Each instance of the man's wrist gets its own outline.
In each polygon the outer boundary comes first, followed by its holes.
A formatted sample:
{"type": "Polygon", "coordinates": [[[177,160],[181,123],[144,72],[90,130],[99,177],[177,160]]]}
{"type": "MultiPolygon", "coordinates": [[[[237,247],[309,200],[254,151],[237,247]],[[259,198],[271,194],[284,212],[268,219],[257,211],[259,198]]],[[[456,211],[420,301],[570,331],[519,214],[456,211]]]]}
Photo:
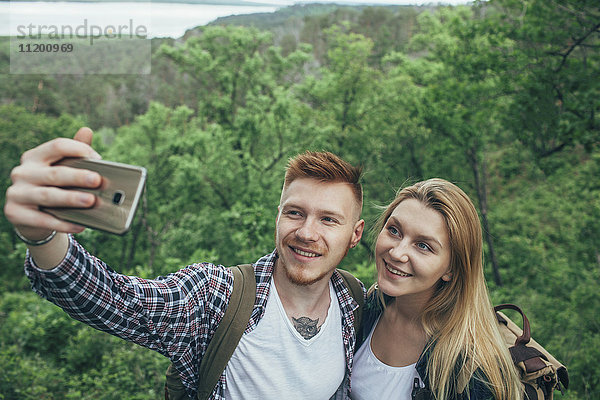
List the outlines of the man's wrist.
{"type": "Polygon", "coordinates": [[[46,236],[40,239],[36,240],[30,239],[26,237],[15,227],[14,230],[19,239],[25,243],[26,245],[35,247],[43,245],[51,241],[56,235],[57,231],[55,229],[46,236]]]}
{"type": "Polygon", "coordinates": [[[64,259],[68,252],[70,245],[69,235],[60,232],[55,235],[55,237],[45,245],[37,246],[32,246],[28,247],[29,254],[33,261],[35,266],[40,269],[47,270],[53,269],[63,262],[64,259]]]}

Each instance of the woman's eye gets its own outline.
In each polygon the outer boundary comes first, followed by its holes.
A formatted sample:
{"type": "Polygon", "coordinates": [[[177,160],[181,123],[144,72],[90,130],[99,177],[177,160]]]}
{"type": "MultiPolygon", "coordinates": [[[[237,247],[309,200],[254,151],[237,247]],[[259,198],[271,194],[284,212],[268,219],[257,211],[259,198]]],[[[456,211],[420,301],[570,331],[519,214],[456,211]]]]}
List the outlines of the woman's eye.
{"type": "Polygon", "coordinates": [[[431,249],[429,245],[423,242],[420,242],[416,244],[421,250],[430,251],[431,251],[431,249]]]}
{"type": "Polygon", "coordinates": [[[388,231],[393,235],[399,235],[399,232],[395,227],[391,226],[389,228],[388,226],[388,231]]]}

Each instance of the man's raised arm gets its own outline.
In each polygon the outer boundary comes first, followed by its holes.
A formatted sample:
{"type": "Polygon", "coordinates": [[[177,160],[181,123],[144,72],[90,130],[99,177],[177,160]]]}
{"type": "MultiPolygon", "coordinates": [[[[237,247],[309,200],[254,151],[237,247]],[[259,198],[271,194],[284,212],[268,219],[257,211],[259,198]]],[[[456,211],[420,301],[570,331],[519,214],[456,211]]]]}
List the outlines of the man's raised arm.
{"type": "Polygon", "coordinates": [[[4,214],[27,244],[31,255],[39,268],[51,269],[60,264],[68,250],[68,240],[67,233],[80,233],[85,227],[61,220],[40,210],[39,206],[54,207],[90,207],[95,201],[94,194],[62,189],[64,187],[94,188],[101,184],[101,177],[96,172],[54,165],[58,161],[66,157],[102,158],[91,146],[93,132],[88,128],[80,128],[73,139],[59,138],[42,144],[24,153],[21,158],[21,164],[13,169],[11,173],[12,185],[7,189],[4,214]]]}

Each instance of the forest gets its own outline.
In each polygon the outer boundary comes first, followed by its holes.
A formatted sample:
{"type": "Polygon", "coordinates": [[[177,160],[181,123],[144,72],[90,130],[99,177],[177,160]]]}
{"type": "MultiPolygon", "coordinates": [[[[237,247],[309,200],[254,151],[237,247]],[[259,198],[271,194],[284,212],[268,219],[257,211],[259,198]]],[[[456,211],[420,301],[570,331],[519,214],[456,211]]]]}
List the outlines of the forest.
{"type": "MultiPolygon", "coordinates": [[[[206,261],[227,265],[252,262],[273,249],[274,222],[287,158],[309,149],[333,151],[349,161],[364,166],[365,220],[369,229],[380,211],[402,185],[438,176],[458,184],[475,201],[484,231],[485,272],[493,304],[518,303],[530,319],[532,336],[569,368],[570,386],[559,399],[600,399],[600,275],[600,3],[596,0],[486,0],[463,6],[396,6],[392,7],[292,6],[270,15],[230,17],[190,30],[180,39],[152,39],[152,72],[148,75],[9,75],[9,38],[0,38],[0,194],[3,205],[11,171],[24,151],[55,137],[72,137],[81,125],[95,130],[94,146],[105,159],[144,166],[149,171],[146,189],[130,233],[121,237],[88,229],[76,237],[86,248],[121,273],[149,278],[167,274],[193,262],[206,261]]],[[[26,248],[5,218],[1,218],[0,231],[0,399],[161,399],[167,358],[84,326],[33,293],[22,270],[26,248]]],[[[373,284],[372,238],[367,234],[340,264],[368,285],[373,284]]]]}

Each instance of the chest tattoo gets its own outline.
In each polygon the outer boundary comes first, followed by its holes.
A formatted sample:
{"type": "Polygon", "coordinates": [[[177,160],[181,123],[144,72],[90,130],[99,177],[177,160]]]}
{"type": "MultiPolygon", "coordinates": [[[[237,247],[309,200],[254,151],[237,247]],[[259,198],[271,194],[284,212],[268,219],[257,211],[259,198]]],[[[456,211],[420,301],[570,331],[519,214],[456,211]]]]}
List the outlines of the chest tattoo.
{"type": "Polygon", "coordinates": [[[319,319],[313,320],[307,317],[301,317],[297,319],[292,316],[293,323],[295,328],[300,334],[304,339],[308,340],[315,336],[319,332],[321,327],[318,325],[319,319]]]}

